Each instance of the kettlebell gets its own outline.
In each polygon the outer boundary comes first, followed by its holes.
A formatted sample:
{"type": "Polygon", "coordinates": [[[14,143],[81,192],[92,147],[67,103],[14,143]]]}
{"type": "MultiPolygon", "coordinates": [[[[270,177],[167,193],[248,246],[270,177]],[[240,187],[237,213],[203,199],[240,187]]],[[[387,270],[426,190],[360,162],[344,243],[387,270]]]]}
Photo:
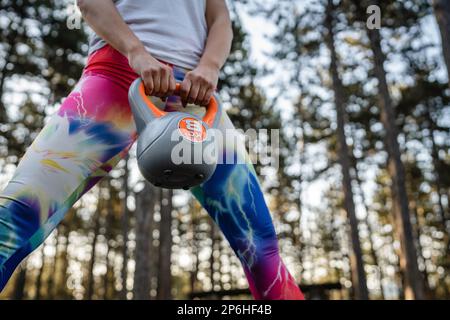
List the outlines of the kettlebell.
{"type": "MultiPolygon", "coordinates": [[[[137,148],[137,161],[139,169],[144,178],[155,186],[170,189],[188,189],[207,181],[215,171],[217,164],[217,146],[212,129],[218,127],[222,109],[215,94],[211,99],[203,119],[185,112],[166,112],[158,108],[145,93],[145,89],[142,79],[138,78],[132,84],[129,90],[129,100],[138,133],[137,148]]],[[[181,84],[177,83],[175,95],[179,95],[181,84]]]]}

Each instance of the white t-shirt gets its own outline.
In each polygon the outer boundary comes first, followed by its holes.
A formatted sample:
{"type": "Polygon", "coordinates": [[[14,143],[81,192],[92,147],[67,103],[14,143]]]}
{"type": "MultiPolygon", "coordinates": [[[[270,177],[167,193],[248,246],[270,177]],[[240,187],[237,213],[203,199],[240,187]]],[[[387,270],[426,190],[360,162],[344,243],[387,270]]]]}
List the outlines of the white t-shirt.
{"type": "MultiPolygon", "coordinates": [[[[196,67],[203,53],[208,32],[205,15],[206,11],[206,0],[114,0],[116,7],[126,23],[141,41],[149,52],[156,58],[180,67],[192,69],[196,67]]],[[[89,54],[103,47],[107,43],[95,34],[93,34],[90,40],[90,47],[89,54]]]]}

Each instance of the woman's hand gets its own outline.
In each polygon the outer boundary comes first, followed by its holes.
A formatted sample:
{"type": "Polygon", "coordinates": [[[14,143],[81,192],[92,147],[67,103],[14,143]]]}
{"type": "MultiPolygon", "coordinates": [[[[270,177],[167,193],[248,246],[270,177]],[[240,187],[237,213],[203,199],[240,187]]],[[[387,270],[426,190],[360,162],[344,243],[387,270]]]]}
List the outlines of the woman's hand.
{"type": "Polygon", "coordinates": [[[231,46],[233,35],[231,22],[225,0],[208,0],[206,10],[206,20],[208,28],[208,36],[202,57],[197,68],[192,71],[187,73],[181,87],[181,95],[183,103],[194,103],[200,105],[206,106],[209,102],[218,84],[219,72],[221,68],[224,64],[229,54],[231,46]]]}
{"type": "Polygon", "coordinates": [[[175,89],[175,80],[171,68],[159,62],[146,51],[144,46],[123,19],[112,0],[76,0],[85,20],[96,33],[114,48],[127,57],[130,65],[133,69],[143,80],[147,94],[160,97],[164,97],[172,94],[175,89]]]}
{"type": "Polygon", "coordinates": [[[143,48],[143,47],[133,51],[129,55],[129,63],[131,67],[142,79],[148,95],[162,98],[167,97],[173,94],[176,88],[176,84],[171,67],[160,62],[153,57],[143,48]]]}
{"type": "Polygon", "coordinates": [[[217,86],[219,77],[219,68],[200,64],[197,68],[191,71],[186,74],[184,80],[181,85],[181,89],[180,94],[183,104],[191,103],[203,106],[207,106],[217,86]]]}

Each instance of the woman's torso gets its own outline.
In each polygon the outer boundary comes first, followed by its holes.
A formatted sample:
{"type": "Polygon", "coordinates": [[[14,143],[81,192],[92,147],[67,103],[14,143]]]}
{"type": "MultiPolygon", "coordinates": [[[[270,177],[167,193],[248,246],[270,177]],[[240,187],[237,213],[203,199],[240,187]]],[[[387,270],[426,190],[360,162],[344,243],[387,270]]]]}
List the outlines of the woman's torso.
{"type": "MultiPolygon", "coordinates": [[[[142,42],[149,52],[156,58],[181,67],[192,69],[196,67],[200,59],[203,52],[207,36],[207,29],[205,13],[206,9],[206,0],[114,0],[115,4],[120,14],[131,29],[142,42]]],[[[90,53],[94,52],[106,44],[104,40],[94,34],[90,41],[90,53]]]]}

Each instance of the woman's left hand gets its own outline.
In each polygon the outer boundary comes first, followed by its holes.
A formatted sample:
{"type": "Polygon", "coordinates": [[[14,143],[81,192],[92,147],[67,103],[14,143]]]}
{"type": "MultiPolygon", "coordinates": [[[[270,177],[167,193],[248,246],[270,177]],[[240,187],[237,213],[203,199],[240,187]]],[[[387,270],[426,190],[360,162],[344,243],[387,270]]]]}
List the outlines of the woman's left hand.
{"type": "Polygon", "coordinates": [[[184,79],[181,85],[180,92],[181,99],[183,104],[186,105],[187,103],[199,105],[203,106],[207,106],[213,94],[216,89],[218,82],[220,69],[205,65],[199,65],[198,67],[191,71],[186,74],[184,79]]]}

